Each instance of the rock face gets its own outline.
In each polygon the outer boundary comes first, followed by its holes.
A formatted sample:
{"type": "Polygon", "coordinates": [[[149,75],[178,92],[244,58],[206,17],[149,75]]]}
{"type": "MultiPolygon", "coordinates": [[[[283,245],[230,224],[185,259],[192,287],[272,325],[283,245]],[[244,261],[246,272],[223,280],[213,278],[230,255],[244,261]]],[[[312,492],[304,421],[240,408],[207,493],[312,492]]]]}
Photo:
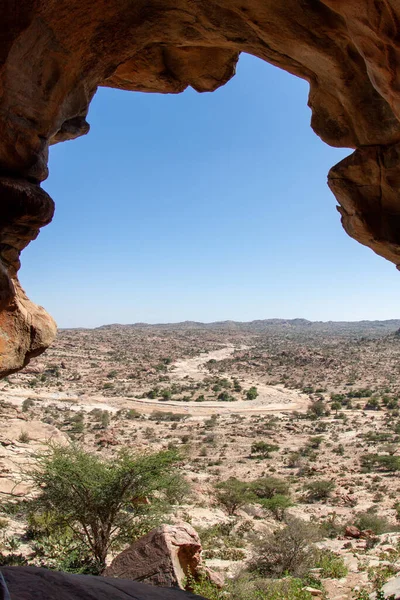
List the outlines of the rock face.
{"type": "Polygon", "coordinates": [[[190,85],[199,92],[212,91],[227,82],[235,74],[235,65],[240,52],[250,53],[308,81],[310,85],[309,103],[312,113],[311,126],[328,145],[357,149],[354,153],[330,171],[329,184],[339,203],[344,228],[353,237],[396,265],[400,265],[400,203],[397,197],[400,180],[399,146],[400,142],[400,52],[398,42],[400,7],[395,0],[215,0],[58,0],[6,0],[1,6],[0,88],[0,186],[3,209],[0,224],[0,328],[6,343],[0,345],[0,375],[19,368],[48,345],[54,333],[54,321],[27,300],[20,307],[17,277],[20,252],[52,218],[53,202],[39,185],[47,178],[48,146],[52,144],[73,139],[88,132],[89,126],[86,120],[89,104],[99,85],[134,91],[178,93],[190,85]]]}
{"type": "MultiPolygon", "coordinates": [[[[34,600],[56,598],[60,600],[118,600],[204,600],[200,596],[174,589],[162,589],[131,581],[90,576],[66,574],[33,567],[2,567],[1,571],[9,591],[12,600],[34,600]]],[[[0,597],[2,597],[0,587],[0,597]]]]}
{"type": "MultiPolygon", "coordinates": [[[[116,577],[149,583],[156,586],[175,587],[183,587],[184,580],[188,574],[198,575],[201,570],[201,543],[198,535],[191,525],[184,523],[177,525],[162,525],[140,539],[116,557],[103,574],[108,577],[116,577]]],[[[205,574],[205,568],[201,571],[205,574]]]]}

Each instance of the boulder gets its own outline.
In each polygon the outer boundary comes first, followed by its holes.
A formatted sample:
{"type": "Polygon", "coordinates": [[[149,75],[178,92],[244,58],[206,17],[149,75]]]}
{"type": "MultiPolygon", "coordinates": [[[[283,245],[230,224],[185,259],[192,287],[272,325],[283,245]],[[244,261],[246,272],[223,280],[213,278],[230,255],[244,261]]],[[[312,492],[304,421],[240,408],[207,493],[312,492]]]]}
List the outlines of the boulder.
{"type": "Polygon", "coordinates": [[[350,525],[351,526],[347,526],[345,530],[345,535],[346,537],[357,538],[355,539],[360,538],[361,534],[361,532],[357,527],[350,525]]]}
{"type": "Polygon", "coordinates": [[[189,574],[195,577],[208,573],[207,569],[202,565],[201,554],[202,549],[200,539],[194,528],[185,522],[173,525],[163,525],[153,530],[135,542],[128,548],[118,555],[104,571],[104,576],[121,578],[144,582],[157,586],[174,587],[184,587],[184,581],[189,574]]]}
{"type": "MultiPolygon", "coordinates": [[[[46,599],[69,600],[178,600],[206,600],[200,596],[176,589],[163,589],[150,586],[130,580],[126,580],[83,575],[79,575],[57,572],[35,567],[2,567],[1,571],[12,600],[42,600],[46,599]]],[[[2,597],[8,598],[3,593],[2,597]]]]}
{"type": "MultiPolygon", "coordinates": [[[[383,593],[385,598],[392,600],[400,600],[400,577],[396,577],[391,579],[384,584],[382,588],[383,593]]],[[[376,600],[377,597],[375,592],[370,595],[370,600],[376,600]]]]}

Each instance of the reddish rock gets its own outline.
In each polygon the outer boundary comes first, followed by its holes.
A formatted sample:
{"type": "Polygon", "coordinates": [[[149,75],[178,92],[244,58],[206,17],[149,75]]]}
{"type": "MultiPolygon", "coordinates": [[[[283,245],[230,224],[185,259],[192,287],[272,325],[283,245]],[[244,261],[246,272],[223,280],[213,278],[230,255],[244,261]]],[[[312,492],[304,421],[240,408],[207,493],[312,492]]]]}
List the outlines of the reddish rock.
{"type": "Polygon", "coordinates": [[[360,538],[361,534],[361,532],[357,527],[353,526],[349,525],[351,526],[347,526],[345,530],[345,536],[347,537],[356,538],[356,539],[360,538]]]}
{"type": "Polygon", "coordinates": [[[365,529],[367,530],[362,530],[360,533],[360,537],[363,539],[367,539],[375,536],[374,532],[370,529],[365,529]]]}
{"type": "MultiPolygon", "coordinates": [[[[192,526],[186,523],[181,523],[177,525],[163,525],[153,530],[148,534],[138,540],[116,557],[104,572],[104,576],[136,580],[159,586],[183,588],[185,579],[188,575],[197,576],[208,573],[207,569],[202,565],[201,556],[202,547],[199,536],[192,526]]],[[[223,583],[219,579],[217,584],[223,583]]]]}

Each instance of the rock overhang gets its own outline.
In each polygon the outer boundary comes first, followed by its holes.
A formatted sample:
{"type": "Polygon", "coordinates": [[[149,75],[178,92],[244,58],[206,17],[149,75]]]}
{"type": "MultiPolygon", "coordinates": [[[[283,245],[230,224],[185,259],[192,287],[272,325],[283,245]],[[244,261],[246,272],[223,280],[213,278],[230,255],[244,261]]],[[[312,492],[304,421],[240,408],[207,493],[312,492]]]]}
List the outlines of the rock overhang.
{"type": "Polygon", "coordinates": [[[21,251],[52,218],[54,207],[52,200],[39,186],[47,177],[48,148],[52,144],[73,139],[90,131],[86,118],[90,102],[99,86],[142,92],[179,93],[189,86],[200,92],[213,91],[233,77],[240,52],[249,53],[308,81],[310,85],[309,104],[312,112],[311,125],[321,139],[332,146],[352,148],[356,151],[330,170],[329,184],[338,201],[343,225],[347,233],[396,265],[400,265],[400,204],[398,197],[400,178],[400,100],[398,39],[400,18],[400,6],[393,0],[198,0],[18,0],[7,0],[2,7],[0,54],[0,186],[3,207],[0,220],[0,376],[19,369],[33,356],[43,351],[55,335],[55,323],[44,311],[28,300],[19,285],[17,276],[21,251]]]}

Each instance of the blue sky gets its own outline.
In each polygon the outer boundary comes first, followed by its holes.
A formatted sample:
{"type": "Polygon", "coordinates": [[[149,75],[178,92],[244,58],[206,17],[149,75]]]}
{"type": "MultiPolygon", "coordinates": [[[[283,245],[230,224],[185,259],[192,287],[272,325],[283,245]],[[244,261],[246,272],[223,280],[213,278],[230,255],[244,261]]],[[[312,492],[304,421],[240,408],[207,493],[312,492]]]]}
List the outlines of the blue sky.
{"type": "Polygon", "coordinates": [[[242,55],[234,78],[227,85],[213,93],[199,94],[190,89],[180,95],[139,94],[100,88],[93,101],[88,118],[92,128],[88,136],[50,148],[50,178],[42,185],[56,201],[55,219],[23,253],[20,279],[29,296],[52,314],[60,327],[95,326],[108,323],[159,322],[302,317],[314,320],[349,320],[398,318],[400,275],[394,266],[348,237],[342,229],[334,198],[326,184],[328,169],[350,151],[328,147],[312,132],[307,104],[308,84],[253,57],[242,55]]]}

